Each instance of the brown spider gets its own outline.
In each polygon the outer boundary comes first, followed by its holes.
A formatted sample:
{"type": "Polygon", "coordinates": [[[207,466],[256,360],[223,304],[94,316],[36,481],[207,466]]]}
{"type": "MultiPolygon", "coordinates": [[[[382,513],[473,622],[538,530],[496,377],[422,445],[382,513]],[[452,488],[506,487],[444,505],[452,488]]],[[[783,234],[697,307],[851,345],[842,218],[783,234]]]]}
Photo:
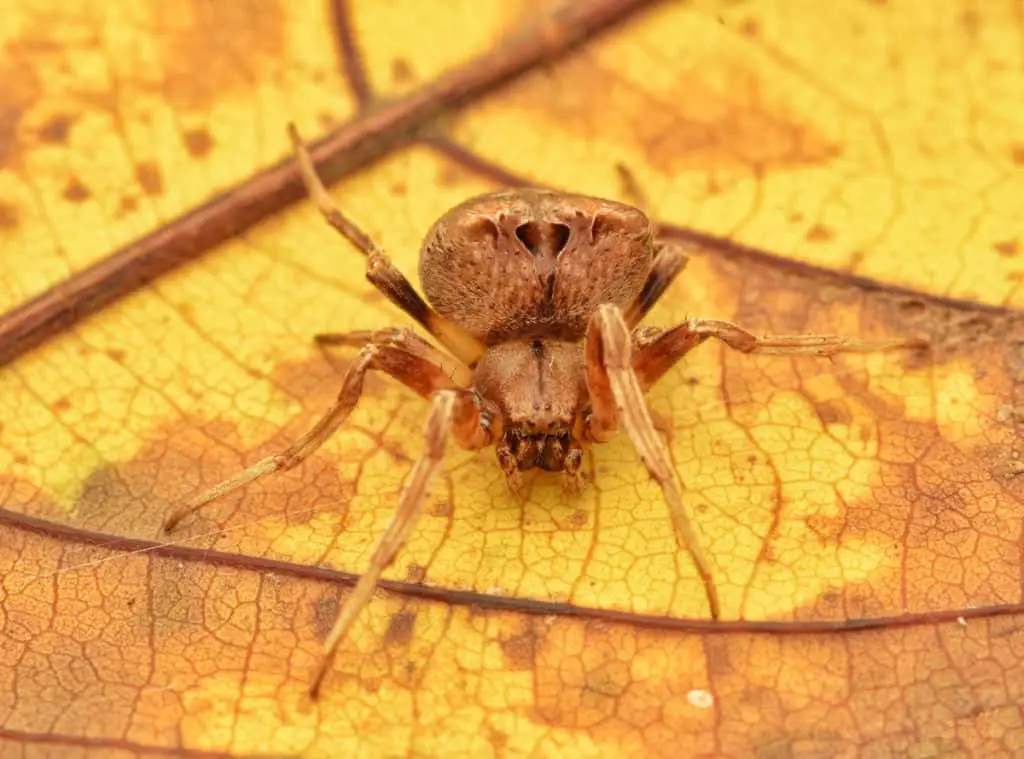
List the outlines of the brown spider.
{"type": "Polygon", "coordinates": [[[326,221],[367,256],[366,278],[392,302],[421,324],[449,353],[442,351],[406,328],[316,336],[321,344],[361,346],[334,404],[309,432],[284,452],[268,457],[200,495],[166,518],[166,530],[210,501],[262,477],[293,468],[313,453],[342,425],[360,398],[366,373],[372,369],[389,374],[431,402],[423,452],[406,481],[395,514],[325,641],[324,655],[311,680],[310,694],[315,698],[339,644],[412,529],[450,437],[465,450],[495,445],[499,465],[513,490],[519,487],[519,471],[535,468],[564,472],[569,488],[580,489],[583,445],[610,441],[623,426],[647,468],[663,489],[679,543],[689,552],[704,583],[711,617],[718,618],[719,606],[712,575],[684,505],[664,444],[656,432],[643,399],[644,393],[690,350],[712,336],[743,352],[827,356],[840,352],[926,347],[922,340],[894,340],[871,343],[830,335],[758,337],[729,322],[692,318],[671,329],[635,328],[683,268],[687,259],[679,248],[655,241],[653,225],[641,210],[618,202],[536,189],[509,190],[473,198],[447,212],[428,232],[420,256],[420,278],[432,309],[368,236],[333,206],[293,125],[288,128],[305,185],[326,221]]]}

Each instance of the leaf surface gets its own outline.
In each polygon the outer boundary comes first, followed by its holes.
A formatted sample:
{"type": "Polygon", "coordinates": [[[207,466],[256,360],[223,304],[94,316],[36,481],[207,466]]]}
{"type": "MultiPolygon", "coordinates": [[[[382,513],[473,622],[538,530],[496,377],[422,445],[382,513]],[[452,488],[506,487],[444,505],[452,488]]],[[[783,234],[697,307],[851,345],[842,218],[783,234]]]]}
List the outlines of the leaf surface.
{"type": "MultiPolygon", "coordinates": [[[[167,542],[158,527],[173,506],[300,436],[335,398],[349,354],[315,349],[313,333],[412,325],[365,282],[360,257],[302,202],[68,329],[0,372],[0,755],[389,756],[763,756],[1013,755],[1024,749],[1017,663],[1024,654],[1021,544],[1024,323],[1019,312],[1021,152],[1020,16],[1015,4],[847,3],[664,3],[437,122],[430,133],[331,187],[332,194],[412,278],[423,233],[448,208],[476,193],[519,181],[645,202],[668,236],[693,245],[689,266],[647,321],[667,326],[693,315],[732,320],[758,333],[843,333],[870,339],[922,336],[934,345],[930,354],[847,355],[831,360],[746,356],[708,342],[649,393],[719,583],[724,622],[711,624],[694,566],[676,547],[663,499],[624,437],[587,453],[592,480],[579,498],[566,497],[556,476],[529,476],[524,499],[511,498],[491,453],[450,452],[417,528],[341,651],[317,705],[303,694],[335,611],[389,518],[422,438],[426,404],[390,380],[373,376],[347,425],[306,464],[212,504],[167,542]]],[[[0,142],[0,310],[12,308],[286,155],[285,123],[293,118],[307,136],[367,112],[369,97],[404,98],[451,66],[472,65],[509,30],[550,13],[551,4],[453,3],[426,16],[419,2],[353,2],[340,26],[328,4],[143,4],[132,10],[97,3],[77,15],[18,0],[0,61],[0,142]]]]}

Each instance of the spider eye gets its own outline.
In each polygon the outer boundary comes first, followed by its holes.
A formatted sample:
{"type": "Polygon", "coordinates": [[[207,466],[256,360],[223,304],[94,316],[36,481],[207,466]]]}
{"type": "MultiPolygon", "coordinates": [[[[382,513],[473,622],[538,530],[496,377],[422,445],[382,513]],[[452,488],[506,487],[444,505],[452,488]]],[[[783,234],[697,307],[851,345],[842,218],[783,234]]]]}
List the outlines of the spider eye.
{"type": "Polygon", "coordinates": [[[564,224],[552,222],[531,221],[519,225],[515,231],[517,237],[532,255],[552,258],[557,258],[562,252],[568,242],[571,232],[570,227],[564,224]]]}

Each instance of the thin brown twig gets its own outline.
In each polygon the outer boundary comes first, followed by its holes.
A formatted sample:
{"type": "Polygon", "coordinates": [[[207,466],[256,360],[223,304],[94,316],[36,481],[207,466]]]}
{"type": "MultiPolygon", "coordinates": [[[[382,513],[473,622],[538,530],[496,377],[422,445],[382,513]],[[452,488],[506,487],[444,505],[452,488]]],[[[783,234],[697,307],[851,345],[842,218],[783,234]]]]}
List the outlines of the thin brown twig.
{"type": "MultiPolygon", "coordinates": [[[[289,158],[264,170],[146,236],[126,246],[0,317],[0,366],[4,366],[49,337],[189,260],[195,259],[214,246],[242,232],[304,195],[297,167],[289,158]]],[[[414,138],[418,130],[448,110],[468,103],[538,64],[552,61],[610,26],[654,2],[650,0],[592,0],[586,3],[569,1],[561,10],[511,37],[489,53],[452,70],[402,99],[378,104],[313,144],[310,151],[321,175],[331,183],[414,138]]]]}
{"type": "Polygon", "coordinates": [[[330,8],[340,64],[354,96],[361,110],[368,108],[373,103],[374,93],[367,76],[363,60],[359,53],[352,27],[350,3],[346,0],[331,0],[330,8]]]}

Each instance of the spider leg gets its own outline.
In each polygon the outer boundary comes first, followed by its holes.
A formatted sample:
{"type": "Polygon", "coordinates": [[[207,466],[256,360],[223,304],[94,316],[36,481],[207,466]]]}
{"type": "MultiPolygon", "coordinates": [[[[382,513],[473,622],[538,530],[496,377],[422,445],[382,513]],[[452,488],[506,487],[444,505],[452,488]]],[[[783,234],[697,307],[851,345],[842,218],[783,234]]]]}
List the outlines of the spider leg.
{"type": "Polygon", "coordinates": [[[629,326],[634,327],[643,319],[685,267],[687,259],[681,247],[670,243],[661,243],[642,290],[626,310],[625,319],[629,326]]]}
{"type": "Polygon", "coordinates": [[[463,449],[479,449],[493,442],[495,432],[490,425],[492,410],[481,409],[481,399],[473,391],[458,389],[439,390],[434,396],[425,431],[425,449],[405,481],[397,510],[375,546],[369,565],[346,600],[325,642],[323,658],[312,676],[309,691],[312,698],[316,699],[322,681],[332,662],[338,646],[361,610],[370,600],[382,572],[392,561],[407,539],[419,514],[432,478],[440,467],[448,437],[452,436],[463,449]]]}
{"type": "Polygon", "coordinates": [[[633,366],[643,388],[647,390],[690,350],[710,338],[716,338],[730,347],[743,352],[770,355],[801,355],[826,357],[841,353],[862,353],[909,349],[923,349],[929,347],[927,342],[917,338],[869,341],[838,335],[805,335],[757,336],[730,322],[708,319],[692,318],[645,341],[639,348],[633,360],[633,366]]]}
{"type": "Polygon", "coordinates": [[[622,311],[616,306],[607,304],[600,307],[591,317],[586,337],[586,378],[592,406],[588,429],[591,438],[599,442],[610,439],[622,424],[647,468],[664,492],[678,540],[689,552],[703,581],[712,618],[719,617],[719,603],[711,569],[701,550],[697,534],[687,513],[663,442],[656,432],[643,397],[643,390],[632,366],[632,337],[622,311]]]}
{"type": "Polygon", "coordinates": [[[415,290],[409,281],[390,261],[366,233],[340,211],[331,199],[316,172],[313,162],[294,125],[289,123],[289,133],[302,178],[308,193],[329,225],[359,249],[367,257],[366,278],[393,303],[412,317],[466,364],[473,364],[483,354],[483,345],[457,325],[443,318],[432,309],[415,290]]]}
{"type": "Polygon", "coordinates": [[[263,477],[295,467],[323,445],[344,422],[360,398],[366,373],[371,369],[385,372],[426,398],[430,398],[439,390],[456,386],[450,376],[438,366],[423,357],[401,349],[382,344],[371,343],[364,346],[349,367],[337,399],[311,430],[282,452],[272,455],[205,491],[169,515],[164,523],[164,530],[171,531],[185,517],[197,511],[207,503],[263,477]]]}
{"type": "Polygon", "coordinates": [[[437,348],[408,328],[385,328],[371,331],[355,331],[344,333],[322,333],[314,336],[315,341],[322,346],[341,346],[360,347],[370,343],[398,348],[408,353],[415,355],[441,367],[452,377],[456,385],[468,387],[472,381],[472,371],[461,361],[437,348]]]}

